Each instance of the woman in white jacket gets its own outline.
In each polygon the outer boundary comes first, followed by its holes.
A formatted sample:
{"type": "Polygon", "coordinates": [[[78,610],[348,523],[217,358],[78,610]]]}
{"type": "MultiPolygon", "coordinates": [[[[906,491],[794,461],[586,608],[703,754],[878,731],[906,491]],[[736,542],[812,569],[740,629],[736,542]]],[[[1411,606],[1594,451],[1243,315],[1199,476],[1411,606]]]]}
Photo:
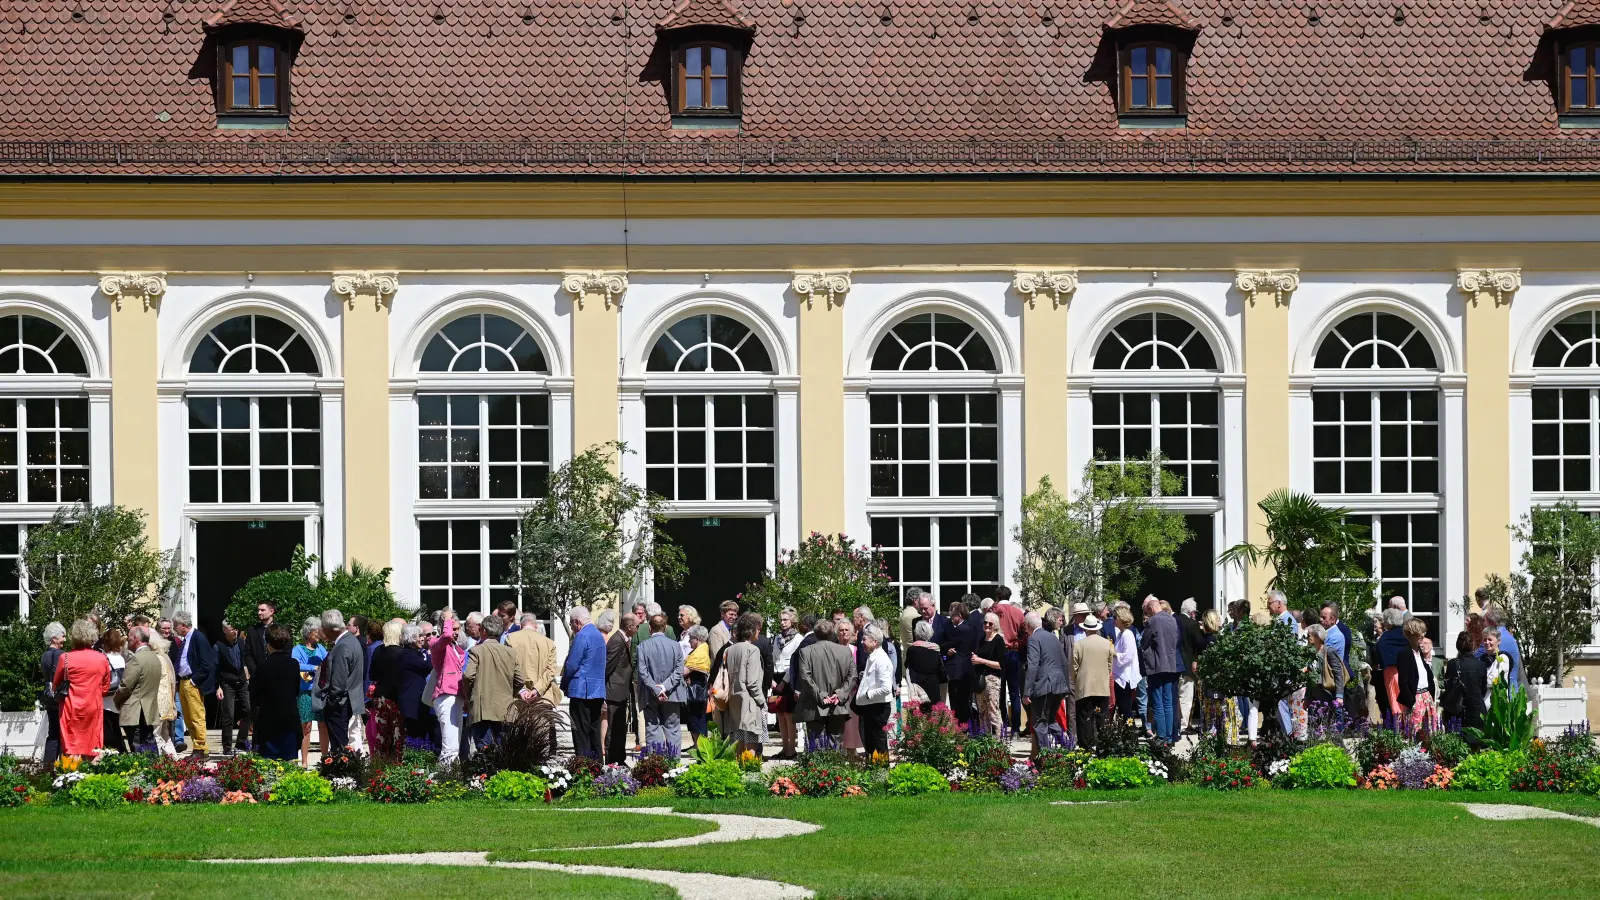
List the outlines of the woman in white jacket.
{"type": "Polygon", "coordinates": [[[892,709],[895,666],[883,648],[884,634],[879,625],[871,624],[864,628],[862,636],[863,651],[869,655],[857,689],[855,699],[855,710],[859,717],[859,729],[864,752],[868,754],[888,752],[888,735],[886,730],[892,709]]]}

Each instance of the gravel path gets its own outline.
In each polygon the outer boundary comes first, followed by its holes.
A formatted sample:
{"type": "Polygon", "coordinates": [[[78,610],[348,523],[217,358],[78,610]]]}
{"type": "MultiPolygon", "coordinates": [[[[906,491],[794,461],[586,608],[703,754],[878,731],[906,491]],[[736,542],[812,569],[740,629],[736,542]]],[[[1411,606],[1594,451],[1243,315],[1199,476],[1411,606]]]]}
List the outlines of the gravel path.
{"type": "Polygon", "coordinates": [[[1563,819],[1600,827],[1600,818],[1585,817],[1539,807],[1508,804],[1480,804],[1468,803],[1461,805],[1474,815],[1482,819],[1494,821],[1512,821],[1534,819],[1563,819]]]}
{"type": "MultiPolygon", "coordinates": [[[[526,869],[627,878],[671,886],[683,900],[800,900],[814,897],[812,890],[781,882],[710,874],[592,865],[569,865],[532,861],[491,861],[484,851],[279,858],[205,860],[221,864],[288,864],[303,863],[425,865],[526,869]]],[[[619,812],[683,817],[716,823],[718,830],[691,837],[599,847],[553,848],[568,851],[673,847],[796,836],[821,830],[815,824],[782,819],[735,815],[677,813],[668,808],[565,809],[560,812],[619,812]]]]}

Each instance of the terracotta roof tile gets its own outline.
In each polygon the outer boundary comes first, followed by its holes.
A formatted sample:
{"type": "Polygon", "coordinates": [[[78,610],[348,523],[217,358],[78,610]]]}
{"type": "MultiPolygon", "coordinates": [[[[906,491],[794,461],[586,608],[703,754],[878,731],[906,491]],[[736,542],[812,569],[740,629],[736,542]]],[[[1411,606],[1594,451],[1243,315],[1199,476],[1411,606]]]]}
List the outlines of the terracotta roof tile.
{"type": "Polygon", "coordinates": [[[225,0],[214,15],[206,19],[204,24],[209,29],[238,24],[252,24],[273,26],[287,30],[299,30],[299,17],[277,0],[225,0]]]}
{"type": "Polygon", "coordinates": [[[756,25],[739,13],[729,0],[682,0],[657,27],[662,31],[695,26],[718,26],[753,32],[756,25]]]}
{"type": "Polygon", "coordinates": [[[260,15],[268,8],[298,15],[304,38],[292,67],[294,111],[286,131],[218,130],[210,85],[194,71],[217,5],[163,0],[14,0],[0,11],[0,78],[8,104],[0,145],[0,172],[202,174],[645,173],[1234,172],[1600,172],[1598,132],[1559,127],[1549,84],[1528,74],[1549,24],[1600,0],[1409,0],[1402,6],[1365,0],[1183,0],[1182,11],[1197,29],[1187,81],[1187,128],[1154,131],[1119,127],[1108,84],[1086,79],[1107,23],[1129,7],[1167,4],[1121,0],[1067,0],[1048,6],[981,0],[740,0],[738,9],[716,0],[235,0],[228,15],[260,15]],[[725,133],[674,129],[660,82],[640,80],[663,24],[680,10],[729,10],[755,28],[744,71],[742,129],[725,133]]]}
{"type": "Polygon", "coordinates": [[[1129,0],[1105,25],[1106,29],[1113,30],[1139,25],[1165,25],[1187,30],[1198,30],[1198,25],[1184,10],[1175,3],[1167,0],[1129,0]]]}

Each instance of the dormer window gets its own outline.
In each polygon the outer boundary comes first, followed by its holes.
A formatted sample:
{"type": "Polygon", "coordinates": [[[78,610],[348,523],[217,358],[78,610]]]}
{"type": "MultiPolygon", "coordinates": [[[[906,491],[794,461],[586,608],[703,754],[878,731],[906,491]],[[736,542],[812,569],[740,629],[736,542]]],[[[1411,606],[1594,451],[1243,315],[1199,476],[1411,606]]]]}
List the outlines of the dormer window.
{"type": "Polygon", "coordinates": [[[227,45],[222,48],[219,113],[231,114],[287,116],[287,69],[285,55],[277,44],[252,39],[227,45]]]}
{"type": "Polygon", "coordinates": [[[1131,115],[1145,114],[1170,116],[1183,114],[1183,53],[1177,46],[1161,43],[1146,42],[1127,45],[1120,48],[1121,88],[1119,94],[1119,113],[1131,115]]]}
{"type": "Polygon", "coordinates": [[[675,89],[673,107],[674,114],[688,116],[737,116],[739,112],[739,72],[742,54],[734,47],[713,43],[694,43],[681,46],[675,52],[675,89]]]}
{"type": "Polygon", "coordinates": [[[1572,115],[1600,115],[1600,84],[1597,80],[1597,58],[1600,54],[1600,42],[1586,42],[1566,45],[1562,48],[1560,79],[1561,113],[1572,115]]]}

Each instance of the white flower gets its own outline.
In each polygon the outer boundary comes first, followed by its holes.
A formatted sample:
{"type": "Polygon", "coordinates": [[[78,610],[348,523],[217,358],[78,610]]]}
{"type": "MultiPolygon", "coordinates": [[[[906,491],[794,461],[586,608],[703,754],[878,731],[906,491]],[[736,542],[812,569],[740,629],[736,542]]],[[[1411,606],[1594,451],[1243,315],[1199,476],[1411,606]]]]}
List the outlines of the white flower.
{"type": "Polygon", "coordinates": [[[546,765],[539,768],[538,775],[545,780],[550,790],[555,793],[563,791],[569,786],[571,779],[571,773],[563,766],[546,765]]]}
{"type": "Polygon", "coordinates": [[[86,774],[81,772],[69,772],[56,777],[53,782],[53,789],[60,790],[67,788],[86,777],[86,774]]]}
{"type": "Polygon", "coordinates": [[[468,790],[483,792],[486,780],[486,776],[480,774],[472,777],[467,783],[468,790]]]}
{"type": "Polygon", "coordinates": [[[1147,760],[1146,764],[1149,774],[1154,777],[1158,777],[1164,780],[1168,778],[1168,770],[1164,763],[1154,760],[1147,760]]]}
{"type": "Polygon", "coordinates": [[[956,767],[952,769],[948,779],[951,783],[960,783],[966,780],[968,776],[967,769],[960,767],[956,767]]]}
{"type": "Polygon", "coordinates": [[[671,782],[688,771],[689,765],[685,764],[681,764],[666,772],[663,777],[665,782],[671,782]]]}
{"type": "Polygon", "coordinates": [[[334,790],[349,791],[353,791],[357,789],[357,783],[355,779],[351,777],[337,777],[330,780],[334,790]]]}
{"type": "Polygon", "coordinates": [[[1290,764],[1288,759],[1272,761],[1267,768],[1267,773],[1270,778],[1276,778],[1288,772],[1290,764]]]}

